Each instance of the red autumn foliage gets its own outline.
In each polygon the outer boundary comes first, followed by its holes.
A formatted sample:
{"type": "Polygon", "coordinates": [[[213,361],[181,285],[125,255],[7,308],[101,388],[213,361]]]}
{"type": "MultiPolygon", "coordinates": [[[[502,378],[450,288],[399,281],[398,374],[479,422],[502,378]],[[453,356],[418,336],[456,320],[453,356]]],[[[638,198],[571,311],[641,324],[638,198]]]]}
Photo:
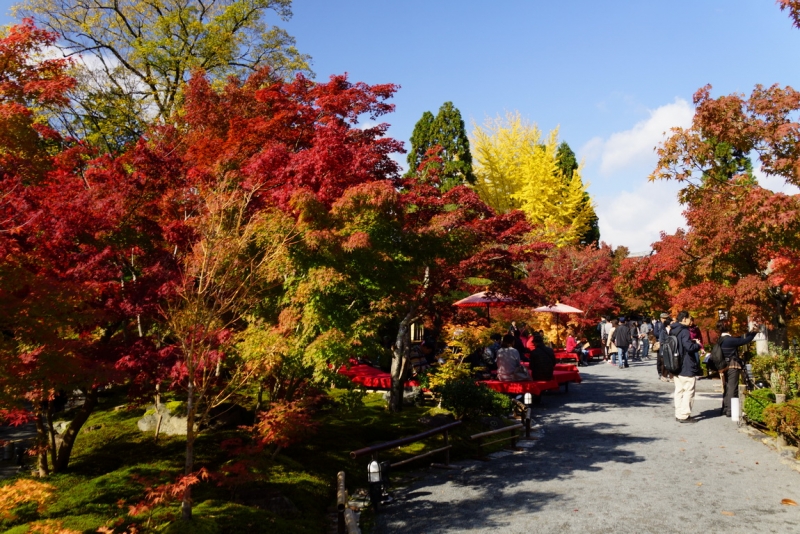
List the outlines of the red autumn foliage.
{"type": "Polygon", "coordinates": [[[612,252],[609,246],[603,243],[599,248],[592,246],[568,246],[550,249],[543,261],[530,264],[530,273],[525,282],[536,294],[542,295],[543,304],[551,305],[560,302],[583,310],[583,314],[570,315],[569,320],[585,328],[594,326],[601,315],[611,313],[616,307],[613,277],[612,252]]]}
{"type": "Polygon", "coordinates": [[[187,489],[200,483],[210,479],[210,474],[204,467],[199,470],[186,475],[178,475],[174,482],[157,485],[149,485],[151,481],[138,477],[134,477],[134,481],[147,485],[145,492],[145,498],[138,503],[129,506],[128,513],[129,516],[137,516],[151,511],[156,507],[160,506],[181,500],[187,489]]]}

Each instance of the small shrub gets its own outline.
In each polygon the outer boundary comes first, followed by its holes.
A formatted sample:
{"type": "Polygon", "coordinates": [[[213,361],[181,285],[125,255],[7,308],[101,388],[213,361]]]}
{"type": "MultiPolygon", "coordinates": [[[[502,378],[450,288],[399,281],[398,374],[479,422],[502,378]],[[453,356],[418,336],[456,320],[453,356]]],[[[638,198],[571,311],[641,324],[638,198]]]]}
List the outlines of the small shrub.
{"type": "Polygon", "coordinates": [[[763,415],[764,421],[768,428],[779,433],[795,436],[800,436],[800,399],[795,399],[781,404],[773,404],[765,409],[763,415]]]}
{"type": "Polygon", "coordinates": [[[366,395],[366,390],[351,385],[337,400],[338,408],[344,413],[351,413],[364,406],[364,398],[366,395]]]}
{"type": "Polygon", "coordinates": [[[441,396],[442,407],[452,412],[457,419],[474,418],[482,415],[493,416],[500,416],[511,412],[511,400],[506,396],[498,393],[484,386],[476,384],[473,379],[457,379],[438,386],[438,391],[441,396]]]}
{"type": "Polygon", "coordinates": [[[744,411],[749,420],[761,423],[764,423],[763,415],[764,409],[775,402],[775,394],[769,389],[758,389],[753,391],[745,397],[744,404],[744,411]]]}

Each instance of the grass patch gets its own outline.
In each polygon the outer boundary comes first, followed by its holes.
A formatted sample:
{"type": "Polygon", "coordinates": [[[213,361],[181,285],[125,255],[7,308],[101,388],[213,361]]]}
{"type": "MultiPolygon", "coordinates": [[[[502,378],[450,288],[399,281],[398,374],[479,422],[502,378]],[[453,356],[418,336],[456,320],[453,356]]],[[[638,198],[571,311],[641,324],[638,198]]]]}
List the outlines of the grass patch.
{"type": "MultiPolygon", "coordinates": [[[[141,433],[135,423],[146,413],[143,408],[115,410],[111,407],[125,403],[124,392],[119,391],[97,408],[85,425],[76,441],[69,472],[48,477],[44,482],[55,489],[41,502],[23,502],[6,516],[0,502],[0,531],[22,533],[43,525],[80,532],[96,532],[99,527],[115,527],[118,533],[134,522],[144,532],[191,533],[263,532],[268,533],[315,533],[327,530],[327,510],[335,500],[334,480],[338,471],[346,471],[349,491],[366,486],[366,457],[353,461],[349,456],[350,451],[427,430],[418,420],[424,415],[442,413],[438,409],[408,406],[399,414],[388,413],[381,394],[366,394],[363,404],[344,407],[338,400],[347,390],[331,390],[329,399],[315,415],[319,425],[316,433],[305,442],[282,451],[273,461],[265,450],[251,467],[251,478],[236,486],[205,482],[194,488],[194,519],[189,525],[179,521],[179,503],[166,504],[135,518],[127,515],[129,507],[142,501],[146,487],[172,482],[183,471],[185,438],[162,436],[155,443],[153,433],[141,433]]],[[[240,430],[202,432],[195,443],[196,468],[204,467],[216,473],[232,460],[220,444],[227,439],[247,436],[240,430]]],[[[486,429],[476,423],[462,425],[450,434],[451,459],[480,456],[487,453],[469,440],[469,435],[486,429]]],[[[442,445],[442,436],[437,436],[381,454],[381,460],[398,460],[442,445]]],[[[408,465],[409,470],[444,458],[435,457],[408,465]]],[[[30,477],[21,476],[16,479],[0,481],[0,489],[30,477]]]]}

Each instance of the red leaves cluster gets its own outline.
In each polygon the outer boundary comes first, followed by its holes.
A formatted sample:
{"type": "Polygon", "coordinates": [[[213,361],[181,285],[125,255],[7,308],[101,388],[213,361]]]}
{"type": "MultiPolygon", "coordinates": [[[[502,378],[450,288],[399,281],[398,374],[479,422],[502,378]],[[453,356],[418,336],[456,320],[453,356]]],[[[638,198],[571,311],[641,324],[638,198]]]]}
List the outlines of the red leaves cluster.
{"type": "Polygon", "coordinates": [[[531,273],[526,280],[526,284],[536,293],[544,296],[544,302],[550,305],[560,302],[573,306],[584,311],[582,315],[570,316],[569,320],[585,327],[596,325],[599,315],[610,313],[616,306],[613,275],[612,254],[609,245],[603,244],[598,249],[593,246],[579,247],[580,246],[553,248],[549,250],[544,260],[530,265],[531,273]]]}
{"type": "MultiPolygon", "coordinates": [[[[147,487],[145,491],[145,498],[137,504],[129,506],[128,515],[135,516],[148,512],[159,506],[174,502],[181,500],[187,489],[200,483],[209,480],[210,475],[204,467],[199,470],[187,475],[179,475],[174,482],[147,487]]],[[[134,481],[148,485],[148,481],[139,477],[134,477],[134,481]]]]}
{"type": "Polygon", "coordinates": [[[253,430],[260,444],[267,445],[274,445],[281,448],[286,448],[303,440],[313,433],[317,425],[312,419],[312,411],[308,398],[296,401],[276,401],[272,403],[267,411],[260,413],[258,422],[254,425],[253,430]]]}

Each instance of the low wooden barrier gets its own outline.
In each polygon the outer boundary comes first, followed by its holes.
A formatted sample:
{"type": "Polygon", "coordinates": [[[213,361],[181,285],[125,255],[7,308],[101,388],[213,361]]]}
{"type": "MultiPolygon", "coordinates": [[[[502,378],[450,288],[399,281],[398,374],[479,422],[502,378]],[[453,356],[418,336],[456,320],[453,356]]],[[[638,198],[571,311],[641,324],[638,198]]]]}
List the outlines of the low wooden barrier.
{"type": "Polygon", "coordinates": [[[443,434],[444,438],[444,447],[438,448],[389,465],[393,468],[401,466],[411,462],[443,452],[445,453],[445,465],[449,465],[449,450],[453,447],[449,443],[449,437],[448,433],[451,429],[461,425],[461,421],[456,421],[422,433],[392,441],[360,449],[350,453],[351,459],[356,459],[361,456],[369,454],[373,460],[377,461],[379,452],[395,448],[422,440],[438,434],[443,434]]]}
{"type": "Polygon", "coordinates": [[[517,434],[517,430],[523,429],[524,425],[520,423],[517,424],[490,431],[479,433],[471,436],[472,440],[480,439],[508,432],[514,432],[511,436],[506,437],[487,442],[480,443],[480,446],[485,446],[505,441],[511,440],[511,445],[512,447],[516,446],[516,441],[519,437],[517,434]]]}
{"type": "Polygon", "coordinates": [[[337,534],[346,534],[345,514],[345,510],[347,506],[347,496],[345,482],[345,471],[340,471],[337,475],[337,534]]]}

